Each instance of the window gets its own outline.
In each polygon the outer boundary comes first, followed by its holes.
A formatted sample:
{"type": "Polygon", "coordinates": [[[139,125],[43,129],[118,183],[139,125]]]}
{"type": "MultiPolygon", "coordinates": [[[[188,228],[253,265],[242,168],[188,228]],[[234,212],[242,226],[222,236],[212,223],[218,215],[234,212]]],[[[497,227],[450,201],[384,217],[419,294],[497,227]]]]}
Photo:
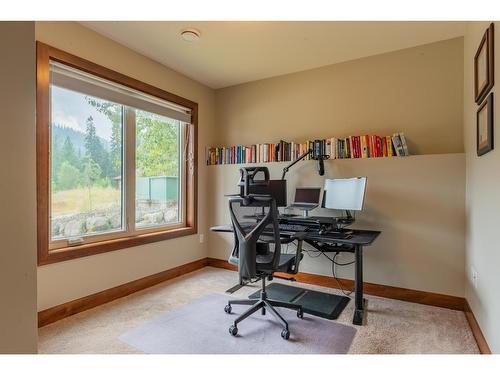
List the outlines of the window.
{"type": "Polygon", "coordinates": [[[121,182],[123,178],[123,116],[124,106],[61,87],[51,82],[50,89],[50,134],[50,217],[51,247],[65,246],[68,242],[79,243],[85,238],[102,234],[123,231],[124,223],[123,189],[121,182]]]}
{"type": "Polygon", "coordinates": [[[182,221],[182,213],[179,209],[182,201],[180,194],[183,188],[180,184],[182,172],[181,151],[183,147],[181,137],[183,126],[181,122],[166,117],[139,110],[135,112],[136,124],[136,185],[135,222],[137,228],[149,228],[163,225],[176,224],[182,221]]]}
{"type": "Polygon", "coordinates": [[[197,104],[38,42],[37,47],[37,154],[38,236],[39,264],[45,264],[170,238],[196,233],[196,138],[197,104]]]}

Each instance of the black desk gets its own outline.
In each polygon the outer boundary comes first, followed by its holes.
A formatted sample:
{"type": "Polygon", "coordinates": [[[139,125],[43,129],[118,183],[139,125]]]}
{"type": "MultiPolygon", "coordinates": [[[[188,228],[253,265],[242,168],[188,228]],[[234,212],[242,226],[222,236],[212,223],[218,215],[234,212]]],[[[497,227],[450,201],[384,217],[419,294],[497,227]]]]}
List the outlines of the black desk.
{"type": "MultiPolygon", "coordinates": [[[[365,312],[366,301],[363,296],[363,247],[371,245],[381,232],[379,231],[351,229],[352,232],[348,238],[339,238],[339,236],[334,234],[319,234],[317,230],[312,230],[305,232],[304,241],[318,250],[322,252],[349,252],[354,253],[355,259],[355,307],[353,319],[353,324],[358,325],[362,325],[365,312]]],[[[216,232],[233,232],[232,225],[211,226],[210,230],[216,232]]],[[[282,237],[292,236],[295,232],[281,231],[280,233],[282,237]]],[[[255,226],[255,222],[250,221],[244,225],[250,227],[255,226]]],[[[284,216],[283,221],[289,221],[289,218],[284,216]]],[[[233,251],[238,250],[236,242],[233,251]]]]}

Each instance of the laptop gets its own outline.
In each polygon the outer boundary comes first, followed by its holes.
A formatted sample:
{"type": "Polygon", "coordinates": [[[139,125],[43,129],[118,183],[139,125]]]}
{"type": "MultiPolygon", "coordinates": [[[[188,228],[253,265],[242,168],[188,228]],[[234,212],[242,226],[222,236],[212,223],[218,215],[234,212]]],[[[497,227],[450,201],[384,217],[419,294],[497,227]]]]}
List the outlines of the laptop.
{"type": "Polygon", "coordinates": [[[296,188],[294,201],[291,205],[286,208],[291,209],[299,209],[308,211],[318,207],[321,189],[322,188],[296,188]]]}

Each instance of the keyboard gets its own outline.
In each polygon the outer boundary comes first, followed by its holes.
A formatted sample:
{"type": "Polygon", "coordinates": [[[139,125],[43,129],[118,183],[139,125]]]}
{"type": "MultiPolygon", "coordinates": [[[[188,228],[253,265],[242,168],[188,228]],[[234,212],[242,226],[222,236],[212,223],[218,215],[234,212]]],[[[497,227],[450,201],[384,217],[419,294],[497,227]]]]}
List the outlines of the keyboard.
{"type": "Polygon", "coordinates": [[[331,239],[347,239],[351,238],[351,234],[344,233],[340,232],[328,232],[322,235],[325,236],[326,239],[330,238],[331,239]]]}
{"type": "Polygon", "coordinates": [[[280,231],[284,231],[301,232],[305,232],[309,230],[309,229],[307,226],[295,224],[288,224],[280,223],[279,226],[280,231]]]}
{"type": "Polygon", "coordinates": [[[287,209],[298,208],[296,209],[306,210],[310,210],[314,209],[318,207],[318,204],[312,203],[294,203],[287,207],[287,209]]]}

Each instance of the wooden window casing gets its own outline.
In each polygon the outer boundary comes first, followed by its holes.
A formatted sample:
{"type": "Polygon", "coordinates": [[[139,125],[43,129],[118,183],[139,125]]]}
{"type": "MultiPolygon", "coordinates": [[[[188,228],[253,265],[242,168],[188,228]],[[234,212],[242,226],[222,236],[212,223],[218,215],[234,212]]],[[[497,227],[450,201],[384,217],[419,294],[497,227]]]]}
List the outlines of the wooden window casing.
{"type": "Polygon", "coordinates": [[[198,155],[197,144],[198,104],[189,100],[96,64],[40,42],[36,44],[37,51],[36,126],[37,180],[37,233],[38,265],[48,264],[154,242],[190,235],[197,234],[197,165],[198,155]],[[123,236],[116,238],[53,249],[49,247],[50,241],[50,131],[50,61],[58,62],[79,70],[189,109],[191,113],[191,122],[187,126],[187,151],[182,159],[184,174],[181,186],[185,186],[182,193],[182,198],[183,225],[177,225],[171,228],[160,228],[129,232],[125,231],[123,236]]]}

